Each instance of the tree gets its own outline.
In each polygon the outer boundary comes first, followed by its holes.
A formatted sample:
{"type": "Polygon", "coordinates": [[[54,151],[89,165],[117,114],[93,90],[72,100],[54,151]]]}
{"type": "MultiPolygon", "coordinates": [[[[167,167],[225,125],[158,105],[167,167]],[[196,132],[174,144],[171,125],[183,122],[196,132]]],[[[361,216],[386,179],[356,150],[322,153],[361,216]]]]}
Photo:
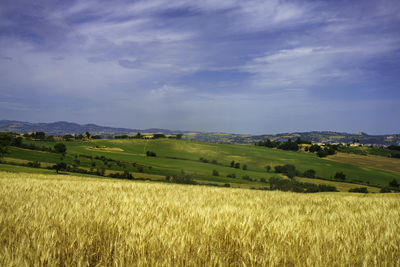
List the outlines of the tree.
{"type": "Polygon", "coordinates": [[[1,158],[4,154],[8,153],[8,146],[10,146],[12,142],[12,135],[10,133],[4,132],[2,133],[0,133],[0,156],[1,158]]]}
{"type": "Polygon", "coordinates": [[[247,170],[247,165],[245,164],[243,164],[242,168],[243,170],[247,170]]]}
{"type": "Polygon", "coordinates": [[[166,138],[166,136],[165,135],[160,133],[157,133],[153,135],[153,139],[166,138]]]}
{"type": "Polygon", "coordinates": [[[265,167],[267,172],[270,172],[271,171],[271,167],[272,166],[268,165],[265,167]]]}
{"type": "Polygon", "coordinates": [[[67,134],[63,136],[63,139],[67,141],[71,141],[71,140],[75,139],[73,135],[69,134],[67,134]]]}
{"type": "Polygon", "coordinates": [[[88,131],[85,133],[85,134],[88,140],[89,138],[90,140],[91,135],[88,131]]]}
{"type": "Polygon", "coordinates": [[[22,137],[16,137],[12,139],[11,146],[13,146],[20,147],[22,144],[22,137]]]}
{"type": "Polygon", "coordinates": [[[213,170],[212,173],[213,176],[219,176],[219,172],[217,170],[213,170]]]}
{"type": "Polygon", "coordinates": [[[58,171],[65,170],[66,170],[67,166],[66,163],[62,162],[59,163],[53,166],[53,169],[55,169],[57,174],[60,172],[58,171]]]}
{"type": "Polygon", "coordinates": [[[45,132],[36,132],[36,139],[43,140],[45,139],[45,132]]]}
{"type": "Polygon", "coordinates": [[[231,166],[233,168],[235,165],[235,161],[233,159],[230,164],[230,168],[231,166]]]}
{"type": "Polygon", "coordinates": [[[368,193],[368,189],[365,187],[361,187],[357,188],[352,188],[348,191],[350,192],[361,193],[368,193]]]}
{"type": "Polygon", "coordinates": [[[322,150],[322,149],[319,145],[315,144],[313,146],[312,144],[309,148],[309,152],[313,152],[311,153],[317,152],[322,150]]]}
{"type": "Polygon", "coordinates": [[[146,154],[146,156],[152,157],[156,157],[156,153],[151,151],[147,151],[146,154]]]}
{"type": "Polygon", "coordinates": [[[336,179],[345,180],[346,179],[346,175],[342,172],[336,172],[335,176],[333,177],[336,179]]]}
{"type": "Polygon", "coordinates": [[[234,167],[238,169],[240,169],[240,163],[235,163],[234,167]]]}
{"type": "Polygon", "coordinates": [[[393,179],[389,184],[390,187],[394,187],[395,188],[399,187],[399,184],[396,179],[393,179]]]}
{"type": "Polygon", "coordinates": [[[65,144],[61,143],[57,143],[54,145],[54,149],[56,153],[59,153],[64,154],[66,152],[66,148],[65,144]]]}
{"type": "Polygon", "coordinates": [[[177,134],[176,137],[176,139],[182,139],[183,134],[177,134]]]}
{"type": "Polygon", "coordinates": [[[294,165],[290,164],[286,164],[284,165],[278,165],[274,167],[276,173],[282,173],[286,175],[287,176],[292,179],[293,178],[297,175],[296,167],[294,165]]]}
{"type": "Polygon", "coordinates": [[[391,193],[391,190],[390,189],[386,187],[382,187],[380,190],[380,193],[391,193]]]}
{"type": "Polygon", "coordinates": [[[315,178],[316,171],[312,169],[308,169],[310,170],[306,170],[303,174],[304,177],[311,178],[315,178]]]}

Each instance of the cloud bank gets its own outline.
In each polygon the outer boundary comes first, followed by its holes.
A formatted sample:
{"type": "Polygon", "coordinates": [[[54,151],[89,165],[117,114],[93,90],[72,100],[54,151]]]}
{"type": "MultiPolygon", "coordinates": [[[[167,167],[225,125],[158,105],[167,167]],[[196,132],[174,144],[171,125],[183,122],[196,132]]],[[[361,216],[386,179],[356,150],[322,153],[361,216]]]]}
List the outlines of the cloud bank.
{"type": "Polygon", "coordinates": [[[35,121],[67,120],[77,122],[136,128],[162,127],[189,130],[220,131],[247,133],[271,133],[293,131],[326,130],[378,133],[400,132],[399,118],[400,82],[400,3],[396,1],[285,1],[272,0],[260,1],[190,1],[186,0],[118,1],[83,0],[67,1],[44,1],[5,0],[0,3],[0,114],[2,118],[35,121]]]}

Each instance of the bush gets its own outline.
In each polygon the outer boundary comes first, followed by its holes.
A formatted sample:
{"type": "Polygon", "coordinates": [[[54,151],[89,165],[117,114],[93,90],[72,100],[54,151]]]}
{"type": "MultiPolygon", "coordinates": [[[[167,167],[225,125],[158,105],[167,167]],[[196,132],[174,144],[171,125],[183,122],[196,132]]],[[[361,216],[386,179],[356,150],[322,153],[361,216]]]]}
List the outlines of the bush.
{"type": "Polygon", "coordinates": [[[368,193],[368,189],[364,187],[361,187],[357,188],[353,188],[349,190],[349,192],[362,193],[368,193]]]}
{"type": "Polygon", "coordinates": [[[227,177],[230,178],[236,178],[236,176],[233,172],[233,174],[228,174],[227,177]]]}
{"type": "Polygon", "coordinates": [[[152,157],[156,157],[156,153],[151,151],[147,151],[146,154],[146,156],[152,157]]]}
{"type": "Polygon", "coordinates": [[[213,176],[219,176],[219,172],[217,170],[213,170],[212,173],[213,176]]]}
{"type": "Polygon", "coordinates": [[[247,170],[247,165],[245,163],[242,167],[243,170],[247,170]]]}

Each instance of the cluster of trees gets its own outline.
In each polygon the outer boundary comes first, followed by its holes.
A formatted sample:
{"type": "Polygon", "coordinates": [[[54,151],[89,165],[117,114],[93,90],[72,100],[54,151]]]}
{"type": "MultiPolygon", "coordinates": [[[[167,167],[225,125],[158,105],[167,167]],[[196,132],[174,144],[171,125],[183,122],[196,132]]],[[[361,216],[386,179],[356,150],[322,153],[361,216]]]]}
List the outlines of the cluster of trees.
{"type": "Polygon", "coordinates": [[[335,176],[334,174],[334,179],[340,180],[344,180],[346,179],[346,175],[342,172],[336,172],[335,176]]]}
{"type": "Polygon", "coordinates": [[[114,178],[130,179],[134,179],[134,177],[128,170],[124,170],[124,172],[122,173],[111,173],[107,176],[114,178]]]}
{"type": "Polygon", "coordinates": [[[393,191],[391,190],[395,191],[399,191],[400,187],[400,186],[399,182],[395,179],[394,179],[388,183],[388,187],[385,187],[381,188],[380,192],[383,193],[389,193],[393,191]]]}
{"type": "Polygon", "coordinates": [[[8,147],[11,145],[13,137],[12,136],[10,133],[6,133],[2,132],[1,134],[0,132],[0,157],[1,157],[5,154],[9,152],[8,147]]]}
{"type": "Polygon", "coordinates": [[[258,146],[262,146],[272,148],[276,148],[284,150],[298,151],[300,147],[299,145],[302,144],[311,144],[311,142],[310,141],[302,140],[301,138],[297,138],[296,141],[292,141],[291,139],[287,139],[289,140],[284,142],[276,141],[272,141],[269,139],[268,139],[265,141],[260,141],[254,145],[258,146]]]}
{"type": "MultiPolygon", "coordinates": [[[[141,134],[139,131],[136,135],[132,136],[125,134],[121,135],[117,135],[113,137],[116,139],[143,139],[147,136],[141,134]]],[[[153,134],[153,139],[167,138],[168,137],[164,134],[160,133],[155,133],[157,134],[153,134]]],[[[174,136],[168,136],[169,139],[182,139],[183,134],[177,134],[174,136]]]]}
{"type": "MultiPolygon", "coordinates": [[[[77,134],[66,134],[62,136],[58,137],[58,138],[62,138],[66,141],[80,140],[87,139],[99,139],[103,138],[99,135],[94,135],[92,136],[89,132],[85,132],[87,133],[75,135],[77,134]]],[[[46,136],[45,132],[40,131],[38,132],[26,133],[23,135],[25,139],[41,140],[54,141],[56,137],[52,135],[46,136]]]]}
{"type": "MultiPolygon", "coordinates": [[[[233,159],[230,164],[230,167],[233,168],[240,169],[241,167],[240,168],[240,164],[239,162],[235,162],[233,159]]],[[[247,164],[243,164],[242,166],[242,170],[247,170],[247,164]]]]}
{"type": "Polygon", "coordinates": [[[325,157],[329,155],[333,155],[336,153],[337,147],[336,145],[331,145],[329,144],[323,147],[320,146],[316,144],[314,144],[310,146],[305,148],[305,151],[308,151],[312,153],[316,153],[318,157],[325,157]]]}
{"type": "Polygon", "coordinates": [[[47,138],[45,132],[39,131],[41,132],[25,133],[23,136],[28,139],[40,140],[44,140],[48,139],[47,140],[51,139],[52,141],[53,137],[54,136],[47,136],[47,138]]]}
{"type": "Polygon", "coordinates": [[[296,168],[294,165],[290,164],[286,164],[284,165],[278,165],[274,167],[275,171],[275,173],[281,173],[292,179],[294,176],[298,176],[300,173],[296,168]]]}
{"type": "MultiPolygon", "coordinates": [[[[274,172],[277,173],[281,173],[292,179],[296,176],[308,178],[316,178],[316,171],[312,169],[309,169],[303,172],[301,172],[295,168],[297,167],[291,164],[286,164],[284,165],[278,165],[274,167],[274,172]]],[[[337,180],[345,180],[347,175],[342,172],[336,172],[333,178],[337,180]]],[[[267,168],[267,171],[271,170],[269,169],[271,168],[267,168]]],[[[267,167],[270,167],[268,164],[267,167]]]]}
{"type": "Polygon", "coordinates": [[[395,158],[400,158],[400,146],[396,145],[391,145],[386,148],[389,149],[391,152],[390,157],[395,158]]]}
{"type": "Polygon", "coordinates": [[[349,192],[362,193],[368,193],[368,189],[365,187],[360,187],[356,188],[353,188],[349,189],[349,192]]]}
{"type": "Polygon", "coordinates": [[[184,184],[197,184],[194,180],[191,175],[187,174],[185,174],[182,170],[182,173],[180,174],[176,174],[171,176],[167,175],[166,177],[166,181],[173,183],[184,184]]]}
{"type": "Polygon", "coordinates": [[[87,139],[85,140],[94,139],[101,139],[103,138],[99,135],[93,135],[88,132],[85,132],[83,135],[82,133],[77,135],[67,134],[63,136],[63,138],[65,141],[82,140],[87,139]]]}
{"type": "Polygon", "coordinates": [[[270,189],[273,190],[289,191],[303,193],[329,192],[335,192],[339,191],[333,186],[319,184],[321,185],[319,185],[308,183],[299,182],[295,180],[291,179],[290,180],[286,179],[282,179],[278,177],[271,177],[269,180],[270,185],[270,189]]]}
{"type": "Polygon", "coordinates": [[[204,163],[210,163],[216,165],[222,165],[222,163],[220,163],[216,160],[215,159],[211,160],[209,160],[205,158],[201,157],[199,160],[204,163]]]}

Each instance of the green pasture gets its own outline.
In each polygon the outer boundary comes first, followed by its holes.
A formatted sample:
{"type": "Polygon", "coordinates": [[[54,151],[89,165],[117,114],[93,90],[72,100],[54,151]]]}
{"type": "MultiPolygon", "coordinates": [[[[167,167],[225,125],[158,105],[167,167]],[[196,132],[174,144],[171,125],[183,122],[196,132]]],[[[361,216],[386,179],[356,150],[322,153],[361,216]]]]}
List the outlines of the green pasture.
{"type": "MultiPolygon", "coordinates": [[[[217,144],[170,139],[143,140],[131,139],[125,140],[108,139],[104,140],[78,141],[64,142],[68,148],[64,161],[68,164],[73,164],[77,156],[81,155],[102,156],[120,161],[123,166],[119,166],[114,162],[109,162],[105,166],[101,160],[92,160],[79,156],[80,166],[86,168],[90,168],[93,161],[97,165],[93,168],[104,168],[108,170],[116,170],[120,171],[125,169],[136,173],[140,167],[146,173],[165,175],[177,174],[183,171],[191,174],[197,179],[225,183],[233,182],[238,183],[251,183],[240,178],[245,175],[257,180],[263,178],[267,179],[277,174],[271,172],[267,173],[265,169],[265,165],[273,166],[287,164],[293,164],[302,172],[308,169],[315,169],[317,177],[328,178],[334,177],[335,173],[341,171],[345,173],[348,181],[367,183],[374,185],[386,186],[393,178],[400,179],[400,173],[386,170],[375,169],[348,163],[331,161],[327,158],[319,158],[314,154],[310,153],[286,151],[257,146],[245,145],[217,144]],[[247,165],[247,170],[237,169],[229,167],[231,160],[247,165]],[[215,160],[221,165],[200,162],[199,158],[204,158],[210,161],[215,160]],[[152,151],[156,153],[157,157],[146,157],[146,151],[152,151]],[[213,170],[217,170],[221,176],[211,176],[213,170]],[[237,179],[227,178],[227,174],[235,174],[237,179]]],[[[60,162],[60,155],[54,153],[42,152],[16,148],[11,148],[11,154],[6,156],[28,160],[55,163],[60,162]]],[[[42,141],[23,141],[33,143],[38,146],[53,147],[55,143],[42,141]]]]}

